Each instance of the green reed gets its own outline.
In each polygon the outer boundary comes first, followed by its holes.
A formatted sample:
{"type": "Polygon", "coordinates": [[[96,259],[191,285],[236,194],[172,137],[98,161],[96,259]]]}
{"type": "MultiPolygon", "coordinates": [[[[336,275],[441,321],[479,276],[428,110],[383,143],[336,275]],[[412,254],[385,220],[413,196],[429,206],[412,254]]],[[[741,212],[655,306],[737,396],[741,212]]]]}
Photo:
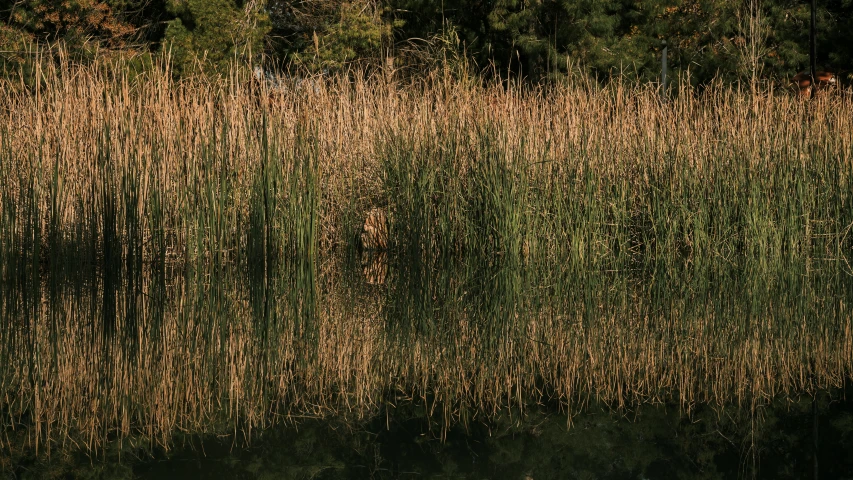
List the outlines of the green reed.
{"type": "Polygon", "coordinates": [[[438,83],[404,89],[380,79],[318,78],[312,91],[255,85],[236,74],[219,82],[193,78],[177,84],[156,70],[131,82],[120,75],[62,65],[45,72],[45,86],[36,94],[5,83],[2,147],[11,165],[0,171],[5,186],[4,246],[41,262],[123,263],[138,269],[142,263],[308,259],[340,249],[356,251],[360,223],[369,209],[380,206],[389,210],[393,250],[421,256],[462,258],[471,255],[514,262],[541,259],[593,268],[622,269],[644,264],[760,260],[764,264],[793,259],[843,260],[850,251],[853,214],[849,192],[851,163],[850,97],[843,95],[807,102],[776,92],[743,95],[734,90],[710,90],[701,95],[685,85],[673,100],[663,104],[652,89],[615,83],[605,88],[565,85],[542,89],[438,83]]]}

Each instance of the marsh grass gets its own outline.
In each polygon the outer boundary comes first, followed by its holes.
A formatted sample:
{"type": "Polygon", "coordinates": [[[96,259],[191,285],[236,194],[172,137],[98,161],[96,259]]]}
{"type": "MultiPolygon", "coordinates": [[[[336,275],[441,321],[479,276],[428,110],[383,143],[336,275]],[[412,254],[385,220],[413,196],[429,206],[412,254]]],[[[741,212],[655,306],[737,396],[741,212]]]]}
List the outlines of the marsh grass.
{"type": "Polygon", "coordinates": [[[446,422],[458,422],[539,401],[573,411],[594,398],[617,407],[676,399],[687,411],[697,402],[738,403],[753,407],[775,396],[840,387],[850,378],[852,361],[848,274],[852,235],[853,103],[848,95],[806,101],[773,91],[755,95],[721,87],[698,92],[684,86],[666,103],[653,88],[614,82],[605,88],[582,83],[546,87],[486,86],[441,75],[405,88],[391,79],[354,74],[271,88],[235,74],[220,81],[192,78],[175,82],[166,68],[129,78],[120,69],[84,68],[61,63],[44,67],[36,84],[0,83],[0,286],[2,410],[9,426],[31,429],[34,444],[53,448],[65,441],[93,450],[111,436],[167,445],[175,431],[246,431],[302,416],[371,415],[396,402],[419,400],[446,422]],[[383,286],[364,285],[340,273],[351,263],[364,214],[377,206],[388,210],[391,226],[390,268],[383,286]]]}
{"type": "Polygon", "coordinates": [[[376,206],[391,212],[393,249],[410,254],[461,258],[468,255],[524,262],[538,258],[592,268],[623,269],[646,263],[676,265],[683,262],[773,263],[782,260],[845,261],[851,244],[851,98],[845,94],[806,102],[780,92],[746,94],[733,88],[709,87],[702,94],[682,85],[672,100],[664,103],[652,88],[615,82],[603,88],[583,83],[545,87],[483,86],[439,75],[421,84],[403,86],[383,76],[350,75],[270,86],[249,81],[238,72],[223,80],[190,79],[173,82],[166,68],[128,79],[121,68],[83,68],[61,63],[45,67],[37,88],[6,81],[2,86],[3,213],[3,250],[40,261],[111,262],[275,261],[354,249],[365,213],[376,206]]]}

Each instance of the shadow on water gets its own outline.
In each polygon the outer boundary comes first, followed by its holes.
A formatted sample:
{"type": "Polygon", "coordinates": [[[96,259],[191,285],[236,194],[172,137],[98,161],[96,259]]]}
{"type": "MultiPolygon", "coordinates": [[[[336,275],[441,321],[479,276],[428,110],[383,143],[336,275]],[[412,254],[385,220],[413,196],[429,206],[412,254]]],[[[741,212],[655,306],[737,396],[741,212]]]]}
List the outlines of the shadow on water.
{"type": "Polygon", "coordinates": [[[135,465],[133,473],[140,478],[277,478],[464,478],[548,479],[555,478],[721,478],[813,479],[815,455],[811,447],[813,422],[818,421],[821,437],[817,460],[821,467],[821,478],[849,478],[853,463],[847,453],[853,446],[853,409],[848,402],[831,402],[821,395],[818,417],[812,415],[810,398],[789,402],[775,402],[754,416],[732,409],[715,409],[702,405],[689,417],[680,413],[677,405],[651,405],[618,414],[601,405],[591,405],[586,412],[571,419],[572,428],[567,430],[568,416],[539,405],[520,417],[501,416],[451,428],[442,439],[431,434],[428,421],[410,407],[394,412],[390,421],[383,416],[357,424],[320,420],[302,421],[298,427],[276,427],[262,432],[248,447],[235,449],[234,438],[188,438],[184,446],[168,453],[158,451],[147,461],[135,465]]]}
{"type": "Polygon", "coordinates": [[[427,475],[460,478],[733,478],[842,478],[853,475],[853,466],[843,453],[853,447],[853,409],[848,401],[853,345],[850,314],[851,282],[836,269],[804,265],[725,267],[695,264],[617,271],[575,271],[553,263],[425,261],[393,256],[381,283],[366,276],[359,262],[213,262],[202,269],[129,261],[19,273],[0,288],[4,436],[2,469],[21,479],[53,474],[156,478],[282,476],[286,478],[416,478],[427,475]]]}

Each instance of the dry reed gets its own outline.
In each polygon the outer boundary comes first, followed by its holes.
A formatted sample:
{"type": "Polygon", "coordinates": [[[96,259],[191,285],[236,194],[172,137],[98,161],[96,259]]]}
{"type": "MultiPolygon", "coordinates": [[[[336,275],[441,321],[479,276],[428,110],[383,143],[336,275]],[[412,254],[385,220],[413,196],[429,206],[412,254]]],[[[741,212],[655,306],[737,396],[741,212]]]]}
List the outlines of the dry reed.
{"type": "Polygon", "coordinates": [[[639,85],[523,87],[481,86],[437,76],[422,85],[403,87],[387,77],[342,76],[281,83],[274,89],[235,76],[215,83],[194,78],[175,83],[164,68],[130,79],[120,69],[80,68],[63,65],[38,73],[45,80],[30,90],[12,82],[0,85],[0,137],[4,251],[56,253],[70,247],[74,257],[95,261],[115,244],[112,254],[147,259],[231,259],[255,255],[290,257],[355,245],[365,214],[375,207],[387,208],[393,219],[391,245],[456,256],[471,254],[551,258],[607,268],[643,261],[715,259],[737,263],[739,258],[841,258],[850,250],[853,209],[849,188],[853,142],[853,102],[844,95],[807,102],[783,93],[749,94],[721,87],[698,93],[685,86],[672,101],[662,102],[655,89],[639,85]]]}
{"type": "Polygon", "coordinates": [[[274,89],[233,76],[217,83],[194,78],[176,83],[164,69],[131,79],[117,71],[60,66],[42,71],[36,87],[0,83],[0,238],[4,360],[0,375],[9,422],[26,422],[37,445],[69,440],[96,449],[109,434],[140,435],[165,446],[173,432],[260,428],[281,418],[334,413],[368,415],[388,402],[422,399],[450,422],[535,401],[553,401],[571,410],[593,397],[617,406],[676,398],[688,409],[696,402],[757,402],[777,395],[839,386],[849,378],[853,353],[845,289],[813,292],[797,280],[845,276],[853,222],[850,176],[853,157],[853,102],[845,95],[810,102],[774,92],[756,95],[720,88],[698,93],[685,86],[667,103],[651,88],[639,85],[480,86],[438,75],[421,85],[402,87],[388,77],[343,76],[285,83],[274,89]],[[389,271],[389,300],[361,299],[339,275],[336,253],[354,246],[366,212],[378,206],[389,210],[391,250],[422,267],[389,271]],[[722,265],[798,289],[745,285],[734,276],[707,281],[691,295],[653,290],[654,281],[628,282],[637,269],[718,271],[722,265]],[[728,282],[745,289],[769,288],[758,308],[716,297],[712,286],[728,282]],[[485,271],[433,273],[436,260],[481,264],[485,271]],[[88,282],[61,280],[67,271],[94,273],[88,282]]]}

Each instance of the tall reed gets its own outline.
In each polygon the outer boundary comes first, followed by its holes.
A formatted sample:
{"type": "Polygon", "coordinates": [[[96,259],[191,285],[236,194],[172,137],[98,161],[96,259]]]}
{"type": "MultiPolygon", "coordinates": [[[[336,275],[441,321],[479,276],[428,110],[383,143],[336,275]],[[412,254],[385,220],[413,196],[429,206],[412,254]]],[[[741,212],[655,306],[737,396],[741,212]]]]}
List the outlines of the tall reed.
{"type": "Polygon", "coordinates": [[[401,86],[388,77],[342,76],[266,86],[236,74],[219,82],[202,79],[172,80],[165,68],[129,79],[117,65],[113,70],[59,64],[39,73],[45,80],[32,89],[8,81],[2,84],[2,117],[4,244],[41,259],[74,257],[87,263],[113,255],[125,262],[210,259],[229,261],[257,255],[292,258],[352,247],[365,212],[377,206],[389,209],[394,248],[445,256],[478,255],[504,259],[546,258],[596,268],[621,268],[642,263],[774,261],[778,259],[842,260],[850,251],[853,210],[850,195],[852,98],[845,94],[809,102],[778,92],[751,94],[720,87],[698,92],[685,85],[671,101],[664,103],[652,88],[615,82],[605,87],[571,83],[547,87],[483,86],[439,76],[423,84],[401,86]]]}

